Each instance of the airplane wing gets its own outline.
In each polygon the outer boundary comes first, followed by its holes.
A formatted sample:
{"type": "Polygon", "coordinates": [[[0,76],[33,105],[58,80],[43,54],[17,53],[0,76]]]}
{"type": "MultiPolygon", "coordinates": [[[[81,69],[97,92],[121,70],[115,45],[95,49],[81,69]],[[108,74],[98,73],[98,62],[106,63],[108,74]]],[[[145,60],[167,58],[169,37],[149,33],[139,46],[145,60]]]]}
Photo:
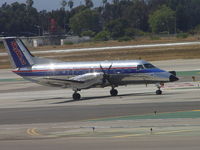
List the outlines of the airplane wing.
{"type": "Polygon", "coordinates": [[[94,84],[96,84],[102,82],[103,76],[103,74],[102,73],[98,73],[94,72],[95,73],[89,73],[81,75],[75,76],[71,78],[67,79],[59,78],[54,78],[48,77],[50,78],[44,78],[49,82],[47,83],[52,83],[60,85],[72,85],[70,86],[77,85],[81,85],[85,84],[84,85],[89,87],[90,86],[94,84]]]}
{"type": "Polygon", "coordinates": [[[66,79],[52,78],[45,78],[51,81],[57,82],[56,81],[60,83],[69,83],[67,84],[76,83],[86,83],[84,81],[72,80],[66,79]]]}

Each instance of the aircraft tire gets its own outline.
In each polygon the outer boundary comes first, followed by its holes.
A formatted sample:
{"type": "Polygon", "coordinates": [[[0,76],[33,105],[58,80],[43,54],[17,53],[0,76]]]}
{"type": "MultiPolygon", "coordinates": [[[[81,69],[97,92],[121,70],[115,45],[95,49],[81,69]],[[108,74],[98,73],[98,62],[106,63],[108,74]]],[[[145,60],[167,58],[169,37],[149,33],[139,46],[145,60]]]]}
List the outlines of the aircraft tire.
{"type": "Polygon", "coordinates": [[[118,95],[118,91],[115,89],[114,89],[110,90],[111,97],[112,96],[117,96],[118,95]]]}
{"type": "Polygon", "coordinates": [[[162,95],[162,91],[161,90],[157,90],[156,93],[156,95],[162,95]]]}
{"type": "Polygon", "coordinates": [[[81,95],[78,93],[74,93],[73,96],[73,100],[80,100],[81,99],[81,95]]]}

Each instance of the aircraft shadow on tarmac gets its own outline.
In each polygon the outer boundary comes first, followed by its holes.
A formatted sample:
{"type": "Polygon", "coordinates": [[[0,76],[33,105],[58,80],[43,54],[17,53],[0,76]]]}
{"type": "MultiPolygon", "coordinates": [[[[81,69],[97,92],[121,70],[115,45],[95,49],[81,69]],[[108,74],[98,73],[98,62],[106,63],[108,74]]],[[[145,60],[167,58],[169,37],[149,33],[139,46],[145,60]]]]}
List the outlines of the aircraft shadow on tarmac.
{"type": "MultiPolygon", "coordinates": [[[[59,104],[70,103],[77,102],[77,101],[70,98],[71,99],[69,99],[66,97],[52,97],[54,98],[49,98],[35,99],[29,100],[25,102],[41,101],[54,100],[65,100],[65,101],[58,102],[52,103],[49,104],[59,104]],[[67,98],[68,100],[66,100],[67,98]]],[[[145,92],[147,93],[137,93],[123,94],[116,96],[117,99],[118,98],[122,99],[121,98],[123,97],[134,96],[140,96],[138,97],[143,96],[143,97],[152,96],[156,96],[158,95],[153,94],[155,93],[149,92],[145,92]]],[[[86,97],[82,97],[81,100],[78,101],[81,101],[92,100],[110,98],[116,98],[111,96],[109,95],[107,96],[102,96],[86,97]]],[[[171,95],[177,94],[179,93],[167,93],[166,95],[171,95]]],[[[160,98],[160,96],[163,96],[166,94],[162,94],[164,95],[161,95],[156,98],[160,98]]]]}

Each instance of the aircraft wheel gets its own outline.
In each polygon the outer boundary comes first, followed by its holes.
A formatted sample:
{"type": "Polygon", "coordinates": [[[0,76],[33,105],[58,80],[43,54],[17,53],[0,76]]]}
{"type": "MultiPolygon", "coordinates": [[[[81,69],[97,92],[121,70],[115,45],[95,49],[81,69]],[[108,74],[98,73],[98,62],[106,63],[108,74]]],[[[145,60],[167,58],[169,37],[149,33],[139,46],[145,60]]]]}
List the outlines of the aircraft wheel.
{"type": "Polygon", "coordinates": [[[118,95],[118,91],[115,89],[114,89],[110,90],[111,97],[112,96],[117,96],[118,95]]]}
{"type": "Polygon", "coordinates": [[[73,96],[73,100],[80,100],[81,96],[79,93],[74,93],[73,96]]]}
{"type": "Polygon", "coordinates": [[[156,93],[157,95],[161,95],[162,93],[162,91],[161,90],[157,90],[156,93]]]}

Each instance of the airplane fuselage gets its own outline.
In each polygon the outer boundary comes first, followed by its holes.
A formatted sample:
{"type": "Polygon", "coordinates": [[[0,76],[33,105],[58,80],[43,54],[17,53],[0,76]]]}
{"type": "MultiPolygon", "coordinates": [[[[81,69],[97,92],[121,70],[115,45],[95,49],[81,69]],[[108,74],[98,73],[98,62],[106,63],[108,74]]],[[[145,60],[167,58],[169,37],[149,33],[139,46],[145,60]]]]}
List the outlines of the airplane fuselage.
{"type": "MultiPolygon", "coordinates": [[[[69,79],[78,76],[82,76],[87,75],[80,80],[88,80],[84,78],[86,78],[90,75],[94,75],[95,74],[99,76],[103,75],[102,71],[110,75],[110,79],[115,86],[121,85],[136,84],[144,84],[153,83],[166,82],[170,82],[170,78],[169,78],[171,74],[165,71],[160,69],[153,66],[149,66],[150,63],[142,60],[125,60],[121,61],[107,61],[85,62],[74,62],[56,63],[46,64],[34,65],[30,68],[22,68],[12,71],[26,79],[42,84],[53,86],[60,86],[64,88],[70,87],[70,84],[64,83],[55,83],[52,81],[52,77],[55,79],[69,79]],[[150,67],[145,67],[146,64],[150,67]],[[139,68],[138,66],[142,67],[144,68],[139,68]]],[[[105,86],[109,86],[109,83],[102,83],[102,79],[100,76],[99,80],[95,77],[92,87],[105,86]]],[[[90,88],[91,85],[88,83],[81,88],[87,89],[85,88],[90,88]]],[[[92,81],[91,77],[88,79],[92,81]]]]}

